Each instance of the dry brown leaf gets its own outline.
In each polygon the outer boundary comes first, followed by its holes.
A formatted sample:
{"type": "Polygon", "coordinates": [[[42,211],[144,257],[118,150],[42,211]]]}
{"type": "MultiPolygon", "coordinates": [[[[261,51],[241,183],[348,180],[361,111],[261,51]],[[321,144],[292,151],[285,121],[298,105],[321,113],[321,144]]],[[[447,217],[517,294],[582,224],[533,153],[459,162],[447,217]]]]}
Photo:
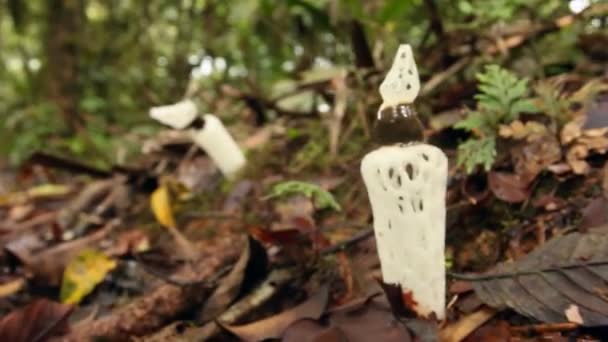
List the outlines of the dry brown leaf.
{"type": "Polygon", "coordinates": [[[190,158],[182,160],[178,165],[176,177],[179,183],[185,186],[192,193],[197,194],[206,191],[211,191],[218,183],[220,177],[220,173],[215,163],[211,161],[208,157],[198,156],[199,157],[190,158]]]}
{"type": "Polygon", "coordinates": [[[603,192],[605,198],[608,199],[608,163],[605,163],[603,170],[602,186],[603,192]]]}
{"type": "Polygon", "coordinates": [[[540,136],[547,135],[547,130],[546,126],[538,122],[534,121],[529,121],[524,124],[520,120],[516,120],[507,125],[499,125],[499,136],[506,138],[510,138],[518,140],[528,138],[528,140],[533,140],[540,136]]]}
{"type": "Polygon", "coordinates": [[[593,199],[581,210],[582,218],[579,224],[578,229],[582,231],[590,228],[602,225],[608,223],[608,199],[602,196],[593,199]]]}
{"type": "Polygon", "coordinates": [[[16,205],[11,208],[10,209],[8,213],[8,219],[12,222],[17,222],[21,221],[25,219],[31,214],[33,213],[35,208],[32,204],[28,203],[26,204],[20,204],[16,205]]]}
{"type": "Polygon", "coordinates": [[[72,311],[72,306],[61,304],[45,299],[37,299],[25,307],[11,313],[0,320],[0,341],[22,342],[41,341],[46,339],[51,336],[60,335],[66,332],[68,327],[67,323],[67,319],[72,311]]]}
{"type": "Polygon", "coordinates": [[[498,312],[494,309],[484,306],[483,308],[473,313],[467,315],[441,329],[439,333],[440,339],[441,342],[460,342],[470,334],[494,316],[498,312]]]}
{"type": "Polygon", "coordinates": [[[576,140],[577,144],[581,144],[586,146],[590,150],[595,151],[601,153],[605,153],[608,149],[608,138],[604,136],[598,136],[596,137],[581,137],[576,140]]]}
{"type": "Polygon", "coordinates": [[[488,179],[489,187],[496,197],[506,202],[513,203],[519,203],[525,201],[530,196],[530,192],[528,188],[531,181],[530,177],[525,177],[521,175],[504,173],[505,172],[489,172],[488,179]]]}
{"type": "MultiPolygon", "coordinates": [[[[311,341],[318,342],[366,342],[371,341],[394,342],[408,342],[413,340],[405,325],[395,320],[389,305],[384,296],[371,296],[329,311],[329,325],[325,325],[310,319],[297,321],[288,328],[282,337],[282,341],[289,342],[311,341]]],[[[428,336],[417,336],[419,341],[436,341],[437,337],[433,330],[428,336]]],[[[418,322],[426,323],[418,320],[418,322]]]]}
{"type": "Polygon", "coordinates": [[[2,284],[0,284],[0,299],[14,294],[18,292],[24,287],[25,283],[25,279],[23,278],[16,278],[2,284]]]}
{"type": "Polygon", "coordinates": [[[582,135],[582,128],[584,123],[585,117],[583,116],[579,116],[563,126],[560,136],[562,145],[567,145],[582,135]]]}
{"type": "Polygon", "coordinates": [[[255,342],[273,338],[280,338],[284,333],[288,326],[299,320],[308,318],[318,320],[324,312],[329,298],[329,286],[324,286],[313,296],[304,302],[293,308],[278,314],[246,325],[234,326],[224,325],[223,327],[230,331],[241,339],[248,342],[255,342]]]}
{"type": "Polygon", "coordinates": [[[514,160],[516,173],[522,175],[531,179],[547,168],[554,163],[559,162],[562,158],[562,154],[561,147],[554,135],[546,134],[532,141],[520,143],[511,149],[511,154],[514,160]]]}
{"type": "Polygon", "coordinates": [[[607,132],[608,134],[608,127],[603,127],[599,128],[585,129],[583,132],[583,137],[592,137],[590,138],[597,137],[601,137],[606,135],[607,132]]]}
{"type": "Polygon", "coordinates": [[[207,300],[198,315],[200,322],[204,322],[214,319],[220,314],[225,311],[228,307],[237,297],[243,288],[249,285],[257,283],[258,280],[265,275],[268,262],[266,251],[262,245],[254,239],[249,236],[247,244],[237,262],[228,275],[221,280],[218,286],[207,300]]]}
{"type": "Polygon", "coordinates": [[[585,174],[589,172],[590,168],[589,164],[584,160],[588,155],[589,150],[587,146],[580,144],[576,144],[569,149],[566,155],[566,160],[574,173],[577,174],[585,174]]]}
{"type": "MultiPolygon", "coordinates": [[[[480,342],[493,341],[499,342],[514,341],[511,337],[512,333],[510,324],[504,320],[496,321],[497,322],[492,321],[485,324],[480,327],[467,336],[463,341],[466,342],[480,342]]],[[[544,341],[552,341],[557,342],[552,339],[544,341]]],[[[522,340],[517,342],[523,342],[522,340]]]]}

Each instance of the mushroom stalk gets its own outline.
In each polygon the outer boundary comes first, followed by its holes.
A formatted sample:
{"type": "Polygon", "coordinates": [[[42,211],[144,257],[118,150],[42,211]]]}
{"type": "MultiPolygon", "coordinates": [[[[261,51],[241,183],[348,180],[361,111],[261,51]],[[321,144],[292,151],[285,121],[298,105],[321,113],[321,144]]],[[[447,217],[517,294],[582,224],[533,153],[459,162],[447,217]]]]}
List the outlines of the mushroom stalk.
{"type": "Polygon", "coordinates": [[[220,119],[213,115],[209,114],[204,115],[201,121],[197,121],[198,115],[198,111],[196,106],[191,100],[185,100],[175,104],[151,108],[149,113],[151,117],[161,123],[176,129],[188,129],[193,141],[206,152],[215,163],[223,174],[228,178],[234,177],[241,168],[247,163],[243,153],[220,119]]]}
{"type": "MultiPolygon", "coordinates": [[[[444,257],[445,235],[445,199],[448,163],[445,154],[437,147],[420,142],[421,132],[410,134],[416,130],[408,126],[403,129],[382,128],[389,131],[376,131],[377,136],[400,133],[402,140],[389,140],[392,144],[383,146],[367,154],[362,160],[361,171],[370,201],[374,219],[374,229],[384,282],[401,286],[403,293],[411,295],[414,311],[427,318],[433,313],[440,319],[445,318],[445,261],[444,257]]],[[[414,125],[415,112],[408,110],[398,110],[399,106],[405,106],[413,102],[419,90],[419,80],[410,45],[401,45],[392,66],[380,88],[381,95],[384,101],[378,113],[378,120],[384,124],[376,127],[390,127],[390,121],[397,125],[414,125]],[[382,118],[389,108],[392,114],[389,118],[382,118]],[[401,119],[395,121],[394,113],[402,115],[401,119]]],[[[388,139],[379,139],[386,143],[388,139]]]]}
{"type": "Polygon", "coordinates": [[[246,161],[244,156],[241,150],[230,134],[220,120],[215,115],[207,114],[203,116],[204,124],[202,128],[198,129],[192,129],[191,134],[193,139],[200,147],[204,149],[226,177],[231,178],[245,165],[246,161]]]}

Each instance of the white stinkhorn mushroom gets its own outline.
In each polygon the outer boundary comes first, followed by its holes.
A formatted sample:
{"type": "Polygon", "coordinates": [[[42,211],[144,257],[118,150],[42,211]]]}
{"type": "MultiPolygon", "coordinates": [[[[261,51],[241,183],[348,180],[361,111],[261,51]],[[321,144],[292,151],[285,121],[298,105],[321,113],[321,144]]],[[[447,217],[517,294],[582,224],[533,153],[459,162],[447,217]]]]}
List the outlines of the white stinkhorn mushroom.
{"type": "Polygon", "coordinates": [[[384,283],[399,284],[405,293],[410,293],[415,304],[413,308],[419,315],[427,317],[433,313],[441,320],[445,315],[445,263],[444,256],[445,234],[445,199],[448,165],[446,156],[439,148],[421,142],[423,134],[415,113],[409,106],[417,96],[420,87],[418,75],[410,46],[401,44],[393,64],[380,88],[383,103],[379,110],[375,136],[386,145],[367,154],[362,160],[361,171],[368,192],[374,219],[373,223],[384,283]]]}
{"type": "Polygon", "coordinates": [[[171,127],[175,129],[185,129],[196,119],[198,111],[195,103],[189,100],[185,100],[174,104],[156,107],[151,108],[149,112],[150,117],[163,124],[171,127]]]}
{"type": "Polygon", "coordinates": [[[241,150],[221,121],[216,116],[209,114],[204,115],[201,121],[197,122],[198,112],[196,105],[191,100],[186,100],[175,104],[151,108],[149,116],[161,123],[176,129],[188,129],[194,142],[204,150],[216,164],[223,174],[228,178],[235,176],[238,171],[247,163],[241,150]]]}

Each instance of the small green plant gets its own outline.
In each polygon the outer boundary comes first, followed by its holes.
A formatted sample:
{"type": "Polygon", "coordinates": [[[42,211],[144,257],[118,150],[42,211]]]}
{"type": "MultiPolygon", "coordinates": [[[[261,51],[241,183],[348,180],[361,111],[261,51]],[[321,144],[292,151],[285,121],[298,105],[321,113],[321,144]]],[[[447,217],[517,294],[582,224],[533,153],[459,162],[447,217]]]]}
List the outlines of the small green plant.
{"type": "Polygon", "coordinates": [[[508,123],[518,118],[519,114],[523,112],[533,112],[537,110],[531,99],[527,98],[528,88],[528,79],[519,79],[511,72],[496,65],[488,65],[483,73],[479,73],[475,76],[479,82],[478,90],[481,92],[475,96],[477,103],[477,109],[469,112],[466,118],[457,123],[454,127],[472,132],[474,137],[459,145],[458,158],[458,164],[465,167],[466,173],[471,173],[477,165],[483,165],[486,171],[491,168],[496,156],[496,138],[498,130],[500,124],[508,123]]]}
{"type": "Polygon", "coordinates": [[[338,211],[342,210],[340,206],[334,198],[332,194],[325,190],[314,184],[298,181],[285,181],[274,185],[269,195],[265,196],[264,199],[281,198],[297,195],[303,195],[307,197],[312,198],[317,209],[332,209],[338,211]]]}

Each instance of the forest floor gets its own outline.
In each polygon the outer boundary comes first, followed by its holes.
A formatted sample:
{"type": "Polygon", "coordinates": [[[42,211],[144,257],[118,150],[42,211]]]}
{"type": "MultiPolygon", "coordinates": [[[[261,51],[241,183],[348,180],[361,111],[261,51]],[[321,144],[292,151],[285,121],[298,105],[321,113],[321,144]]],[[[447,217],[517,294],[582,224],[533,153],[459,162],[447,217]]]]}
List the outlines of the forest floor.
{"type": "MultiPolygon", "coordinates": [[[[420,106],[423,124],[426,141],[441,148],[449,158],[446,237],[447,313],[444,321],[416,317],[408,307],[414,300],[383,284],[372,226],[372,213],[360,170],[361,157],[377,147],[372,141],[373,118],[378,105],[376,90],[381,72],[338,74],[300,86],[299,90],[328,94],[336,102],[355,97],[345,112],[299,114],[280,108],[280,101],[257,100],[268,110],[276,110],[277,118],[269,121],[250,98],[242,117],[227,126],[246,151],[248,165],[234,180],[224,179],[215,164],[181,132],[167,129],[140,142],[143,151],[126,167],[98,170],[83,161],[71,160],[39,152],[17,169],[5,169],[0,178],[0,266],[0,341],[87,341],[99,336],[111,341],[216,341],[281,339],[287,341],[517,341],[602,340],[608,316],[608,88],[604,62],[589,61],[585,66],[546,78],[534,85],[536,112],[501,121],[492,127],[497,153],[490,168],[461,166],[458,146],[469,137],[488,137],[480,127],[457,128],[453,125],[469,116],[473,107],[482,110],[475,81],[445,83],[472,60],[469,55],[424,82],[420,106]],[[290,188],[288,181],[304,181],[290,188]]],[[[225,93],[238,102],[247,96],[226,88],[225,93]]]]}

